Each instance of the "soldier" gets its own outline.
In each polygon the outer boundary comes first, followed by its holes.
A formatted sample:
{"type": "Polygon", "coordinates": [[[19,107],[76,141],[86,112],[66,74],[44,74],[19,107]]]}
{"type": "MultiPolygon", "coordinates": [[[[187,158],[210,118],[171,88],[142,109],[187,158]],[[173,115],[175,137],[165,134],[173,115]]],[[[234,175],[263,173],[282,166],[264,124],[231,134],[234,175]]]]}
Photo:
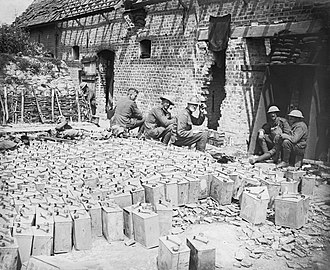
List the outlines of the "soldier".
{"type": "Polygon", "coordinates": [[[283,150],[283,155],[282,162],[277,166],[278,168],[285,167],[289,166],[289,161],[291,154],[302,156],[304,156],[305,149],[307,145],[308,132],[308,128],[306,124],[301,120],[304,118],[302,112],[298,110],[293,110],[288,114],[289,118],[289,122],[291,126],[291,132],[288,134],[281,134],[281,137],[283,140],[282,146],[283,150]]]}
{"type": "Polygon", "coordinates": [[[187,102],[187,107],[178,114],[177,119],[175,130],[175,140],[174,145],[181,146],[191,146],[196,143],[196,149],[200,151],[205,151],[207,139],[208,137],[208,133],[204,131],[200,131],[196,133],[192,131],[192,125],[200,125],[204,122],[206,113],[205,109],[201,104],[199,100],[195,95],[187,102]],[[198,109],[199,107],[199,113],[198,117],[195,117],[191,114],[198,109]]]}
{"type": "Polygon", "coordinates": [[[291,130],[290,126],[285,118],[280,117],[277,115],[280,111],[277,106],[270,106],[267,112],[268,121],[262,127],[258,132],[258,142],[263,152],[261,156],[255,158],[251,158],[249,161],[252,165],[259,162],[266,160],[272,157],[275,163],[277,163],[281,149],[281,145],[282,141],[280,135],[283,133],[288,134],[291,130]]]}
{"type": "Polygon", "coordinates": [[[169,97],[165,96],[160,97],[161,101],[161,106],[155,107],[151,109],[146,118],[144,124],[144,131],[146,139],[151,139],[149,138],[157,139],[161,139],[162,142],[167,145],[169,143],[171,136],[171,132],[173,128],[173,124],[176,122],[175,118],[173,118],[168,110],[171,105],[173,106],[174,104],[169,97]]]}
{"type": "Polygon", "coordinates": [[[61,121],[56,125],[55,129],[57,137],[73,139],[82,135],[80,131],[73,128],[72,127],[64,116],[60,116],[59,120],[61,121]]]}
{"type": "Polygon", "coordinates": [[[135,88],[130,88],[128,91],[127,96],[120,99],[117,103],[115,109],[114,115],[112,119],[112,124],[114,128],[120,127],[129,130],[139,127],[139,128],[143,125],[144,121],[144,119],[141,111],[139,110],[135,101],[138,95],[138,90],[134,89],[135,88]]]}

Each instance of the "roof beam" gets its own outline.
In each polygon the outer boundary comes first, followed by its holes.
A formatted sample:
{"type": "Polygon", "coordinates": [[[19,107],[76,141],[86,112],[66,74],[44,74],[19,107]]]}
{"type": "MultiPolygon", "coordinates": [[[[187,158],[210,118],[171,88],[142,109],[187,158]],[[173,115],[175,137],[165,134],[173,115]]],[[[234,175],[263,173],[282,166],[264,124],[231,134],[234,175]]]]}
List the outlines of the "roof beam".
{"type": "Polygon", "coordinates": [[[83,26],[80,21],[79,19],[75,19],[75,20],[80,27],[84,27],[83,26]]]}
{"type": "Polygon", "coordinates": [[[253,37],[272,37],[281,31],[286,30],[292,32],[287,35],[304,34],[313,34],[317,33],[321,30],[322,26],[321,21],[314,20],[312,21],[290,22],[277,24],[263,25],[259,25],[243,27],[235,27],[231,34],[231,38],[237,38],[242,37],[246,38],[253,37]]]}
{"type": "Polygon", "coordinates": [[[55,23],[68,21],[72,20],[76,20],[81,18],[85,18],[85,17],[97,15],[106,13],[114,10],[114,7],[109,7],[103,9],[85,13],[73,16],[69,16],[62,19],[60,18],[57,19],[49,22],[38,24],[33,25],[31,26],[27,26],[27,28],[31,28],[43,26],[53,24],[55,23]]]}
{"type": "Polygon", "coordinates": [[[107,16],[104,15],[104,13],[101,13],[101,15],[109,24],[110,22],[107,16]]]}
{"type": "MultiPolygon", "coordinates": [[[[261,37],[265,38],[268,37],[272,37],[281,31],[286,30],[291,31],[286,35],[309,34],[316,34],[321,30],[323,26],[321,20],[308,20],[310,21],[293,22],[289,22],[277,24],[263,25],[258,25],[237,27],[233,27],[231,33],[230,38],[256,38],[261,37]]],[[[198,40],[208,40],[208,28],[200,28],[198,35],[198,40]]]]}
{"type": "Polygon", "coordinates": [[[148,5],[152,5],[166,2],[170,2],[173,0],[147,0],[143,1],[143,0],[141,2],[135,3],[132,4],[132,8],[136,9],[144,7],[148,5]]]}

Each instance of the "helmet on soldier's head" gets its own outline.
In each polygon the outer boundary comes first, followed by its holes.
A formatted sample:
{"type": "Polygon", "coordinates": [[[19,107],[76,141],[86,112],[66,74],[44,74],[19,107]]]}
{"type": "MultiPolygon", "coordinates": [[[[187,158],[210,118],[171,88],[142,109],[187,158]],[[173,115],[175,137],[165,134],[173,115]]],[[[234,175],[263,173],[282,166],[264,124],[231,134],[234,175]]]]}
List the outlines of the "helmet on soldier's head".
{"type": "Polygon", "coordinates": [[[162,100],[166,100],[171,104],[169,105],[174,105],[173,101],[172,103],[172,98],[166,95],[162,96],[159,98],[162,100]]]}
{"type": "Polygon", "coordinates": [[[280,112],[279,108],[276,106],[273,106],[269,107],[269,108],[267,112],[268,113],[280,112]]]}
{"type": "Polygon", "coordinates": [[[194,97],[191,97],[187,103],[190,104],[195,105],[199,105],[200,103],[200,101],[197,96],[192,96],[194,97]]]}
{"type": "Polygon", "coordinates": [[[289,116],[299,118],[304,118],[303,114],[302,113],[300,110],[293,110],[287,115],[289,116]]]}
{"type": "Polygon", "coordinates": [[[80,89],[84,89],[87,85],[87,83],[86,82],[82,82],[80,85],[80,89]]]}

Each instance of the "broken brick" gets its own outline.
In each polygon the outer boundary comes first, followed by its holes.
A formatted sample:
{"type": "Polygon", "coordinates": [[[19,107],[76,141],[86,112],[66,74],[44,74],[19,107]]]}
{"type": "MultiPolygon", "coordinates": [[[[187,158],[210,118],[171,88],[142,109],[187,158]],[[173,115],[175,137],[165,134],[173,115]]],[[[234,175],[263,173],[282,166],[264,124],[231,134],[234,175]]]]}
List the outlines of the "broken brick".
{"type": "Polygon", "coordinates": [[[235,259],[239,261],[242,261],[246,256],[246,255],[244,251],[240,249],[241,250],[238,250],[235,254],[235,259]]]}
{"type": "Polygon", "coordinates": [[[287,252],[291,252],[292,250],[291,246],[289,245],[284,245],[282,246],[282,250],[283,250],[287,252]]]}
{"type": "Polygon", "coordinates": [[[253,265],[252,261],[247,259],[243,259],[241,263],[242,266],[248,268],[252,266],[253,265]]]}

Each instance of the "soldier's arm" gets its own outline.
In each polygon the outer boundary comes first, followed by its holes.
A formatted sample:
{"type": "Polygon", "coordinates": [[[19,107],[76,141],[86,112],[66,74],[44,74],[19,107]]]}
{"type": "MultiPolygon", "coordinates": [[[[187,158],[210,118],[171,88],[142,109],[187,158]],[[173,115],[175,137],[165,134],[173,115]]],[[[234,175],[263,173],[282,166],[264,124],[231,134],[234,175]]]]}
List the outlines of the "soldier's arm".
{"type": "Polygon", "coordinates": [[[177,134],[181,137],[187,138],[188,137],[193,136],[193,134],[192,130],[186,130],[185,127],[187,126],[188,120],[188,116],[185,114],[179,114],[177,117],[177,134]]]}

